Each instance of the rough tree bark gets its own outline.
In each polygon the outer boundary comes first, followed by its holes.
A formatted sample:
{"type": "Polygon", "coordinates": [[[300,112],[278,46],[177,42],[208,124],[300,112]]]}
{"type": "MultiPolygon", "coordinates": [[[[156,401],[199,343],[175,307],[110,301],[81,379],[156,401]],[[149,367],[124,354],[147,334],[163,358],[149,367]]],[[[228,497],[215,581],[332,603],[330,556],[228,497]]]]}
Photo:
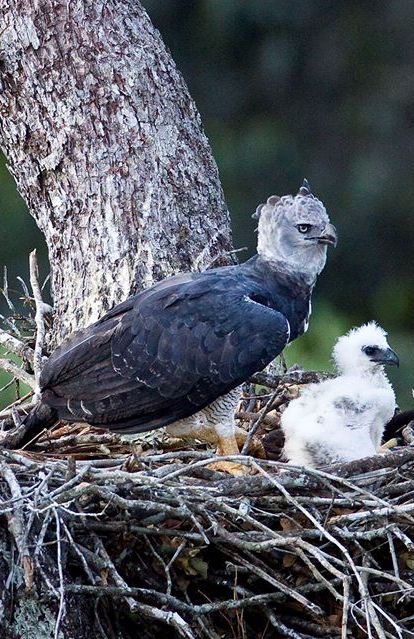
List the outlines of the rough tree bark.
{"type": "MultiPolygon", "coordinates": [[[[48,247],[55,314],[53,334],[49,338],[50,347],[59,342],[65,334],[98,318],[104,311],[144,285],[180,270],[201,269],[231,248],[229,220],[215,164],[196,109],[184,83],[160,37],[137,0],[31,0],[0,0],[0,142],[20,191],[44,236],[48,247]]],[[[91,603],[75,597],[70,601],[57,638],[55,631],[56,604],[40,599],[35,589],[28,593],[22,584],[22,569],[16,569],[16,554],[3,515],[0,520],[0,635],[8,639],[77,639],[100,637],[91,603]]],[[[56,564],[44,567],[52,582],[56,564]]]]}
{"type": "Polygon", "coordinates": [[[34,0],[29,3],[18,0],[0,0],[0,141],[19,189],[46,240],[50,258],[55,316],[52,344],[58,342],[67,332],[95,320],[107,309],[141,287],[177,271],[201,269],[231,247],[228,215],[215,164],[196,109],[183,80],[157,32],[137,0],[34,0]]]}

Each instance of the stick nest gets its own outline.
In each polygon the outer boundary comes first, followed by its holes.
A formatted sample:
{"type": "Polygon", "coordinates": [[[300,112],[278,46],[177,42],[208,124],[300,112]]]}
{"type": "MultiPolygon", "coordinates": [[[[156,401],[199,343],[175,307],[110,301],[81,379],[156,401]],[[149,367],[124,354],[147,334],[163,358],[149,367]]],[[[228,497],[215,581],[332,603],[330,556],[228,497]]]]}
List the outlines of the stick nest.
{"type": "MultiPolygon", "coordinates": [[[[158,432],[134,444],[84,425],[61,426],[25,450],[0,452],[0,510],[9,546],[18,550],[7,559],[21,575],[20,589],[55,602],[55,637],[60,637],[69,614],[68,601],[91,602],[99,637],[141,637],[231,638],[236,639],[288,637],[294,638],[414,637],[413,575],[414,565],[414,448],[407,445],[385,455],[320,470],[297,468],[276,460],[237,456],[246,469],[246,475],[235,478],[208,468],[215,455],[201,446],[192,450],[167,439],[158,432]]],[[[277,440],[279,412],[297,384],[311,374],[303,373],[285,380],[272,376],[254,380],[268,385],[268,395],[256,398],[250,385],[238,415],[264,443],[277,440]]],[[[13,592],[2,599],[13,615],[13,592]]],[[[271,443],[268,456],[278,457],[271,443]]]]}

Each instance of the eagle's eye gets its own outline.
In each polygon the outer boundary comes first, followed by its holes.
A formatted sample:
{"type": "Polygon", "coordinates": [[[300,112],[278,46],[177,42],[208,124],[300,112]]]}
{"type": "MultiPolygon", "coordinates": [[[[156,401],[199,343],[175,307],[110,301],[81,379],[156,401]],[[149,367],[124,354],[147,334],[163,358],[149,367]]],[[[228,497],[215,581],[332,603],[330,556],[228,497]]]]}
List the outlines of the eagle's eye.
{"type": "Polygon", "coordinates": [[[303,234],[307,233],[311,228],[311,225],[309,224],[298,224],[297,227],[298,231],[303,234]]]}
{"type": "Polygon", "coordinates": [[[362,348],[363,352],[368,356],[373,356],[378,350],[378,348],[374,346],[366,346],[362,348]]]}

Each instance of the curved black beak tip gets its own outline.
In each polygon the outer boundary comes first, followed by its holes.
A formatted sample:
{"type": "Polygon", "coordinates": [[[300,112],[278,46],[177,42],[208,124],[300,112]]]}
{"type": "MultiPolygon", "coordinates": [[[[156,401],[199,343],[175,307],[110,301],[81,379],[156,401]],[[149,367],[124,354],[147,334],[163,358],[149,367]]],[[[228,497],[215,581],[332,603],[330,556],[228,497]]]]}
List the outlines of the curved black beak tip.
{"type": "Polygon", "coordinates": [[[324,232],[318,239],[319,243],[323,244],[327,244],[335,247],[337,246],[338,238],[336,229],[334,225],[328,224],[324,232]]]}
{"type": "Polygon", "coordinates": [[[384,351],[384,364],[390,365],[394,365],[398,367],[399,367],[399,358],[397,354],[390,348],[389,348],[384,351]]]}

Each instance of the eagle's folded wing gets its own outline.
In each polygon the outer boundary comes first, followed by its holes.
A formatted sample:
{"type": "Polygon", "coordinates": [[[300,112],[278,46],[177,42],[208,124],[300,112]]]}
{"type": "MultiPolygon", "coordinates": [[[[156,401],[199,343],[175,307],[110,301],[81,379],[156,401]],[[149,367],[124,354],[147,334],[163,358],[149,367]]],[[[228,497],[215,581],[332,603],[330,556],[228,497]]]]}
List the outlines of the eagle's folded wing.
{"type": "Polygon", "coordinates": [[[182,280],[171,280],[170,286],[164,285],[133,297],[131,306],[112,311],[101,320],[75,337],[70,344],[57,351],[48,362],[42,376],[43,397],[51,407],[59,408],[60,415],[82,420],[121,431],[138,432],[161,426],[192,414],[238,385],[256,371],[260,370],[282,351],[289,338],[289,324],[282,314],[255,300],[266,300],[260,291],[253,291],[235,277],[221,277],[220,273],[208,272],[182,280]]]}

